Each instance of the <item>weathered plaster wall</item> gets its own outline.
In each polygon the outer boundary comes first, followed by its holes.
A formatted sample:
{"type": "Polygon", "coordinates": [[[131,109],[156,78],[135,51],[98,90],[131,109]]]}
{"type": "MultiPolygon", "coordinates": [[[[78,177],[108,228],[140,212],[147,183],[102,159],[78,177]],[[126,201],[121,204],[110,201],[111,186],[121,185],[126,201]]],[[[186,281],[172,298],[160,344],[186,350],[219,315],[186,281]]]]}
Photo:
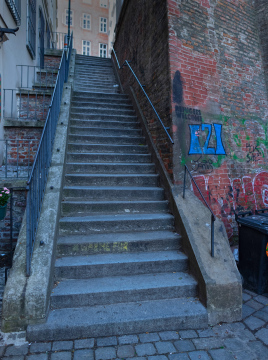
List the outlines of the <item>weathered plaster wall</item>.
{"type": "Polygon", "coordinates": [[[173,163],[174,183],[181,184],[183,175],[183,165],[187,164],[216,215],[220,216],[224,222],[229,238],[238,233],[233,211],[268,207],[267,120],[268,111],[267,94],[255,3],[251,0],[167,0],[169,16],[169,46],[172,87],[171,99],[172,103],[173,129],[175,141],[173,163]]]}
{"type": "MultiPolygon", "coordinates": [[[[167,6],[166,1],[160,0],[154,0],[153,7],[151,1],[135,0],[125,0],[121,12],[117,29],[116,40],[114,46],[121,66],[125,60],[131,61],[130,65],[138,77],[142,85],[145,85],[145,90],[150,98],[165,126],[171,127],[171,101],[170,97],[171,85],[169,67],[168,36],[168,27],[167,6]]],[[[172,178],[172,145],[168,142],[166,134],[162,129],[151,107],[128,68],[125,67],[119,71],[120,78],[123,86],[127,91],[129,85],[133,87],[136,94],[149,127],[154,141],[163,160],[167,170],[172,178]]]]}

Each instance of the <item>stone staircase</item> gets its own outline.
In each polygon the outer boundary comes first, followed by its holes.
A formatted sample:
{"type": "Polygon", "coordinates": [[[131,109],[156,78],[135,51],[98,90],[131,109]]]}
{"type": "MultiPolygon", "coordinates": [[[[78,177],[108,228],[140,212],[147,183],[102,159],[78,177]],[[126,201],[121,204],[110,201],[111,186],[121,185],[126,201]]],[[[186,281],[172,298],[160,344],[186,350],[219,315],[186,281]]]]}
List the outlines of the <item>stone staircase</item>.
{"type": "Polygon", "coordinates": [[[174,218],[169,212],[168,204],[164,197],[164,191],[159,185],[159,180],[133,109],[127,96],[118,92],[119,88],[115,80],[111,60],[77,55],[76,60],[74,92],[72,100],[71,117],[62,204],[62,216],[60,220],[55,269],[55,286],[51,295],[51,307],[46,323],[28,326],[27,337],[29,341],[72,339],[76,338],[114,335],[156,331],[207,327],[207,311],[198,301],[197,282],[188,273],[188,259],[180,250],[182,237],[174,232],[174,218]]]}

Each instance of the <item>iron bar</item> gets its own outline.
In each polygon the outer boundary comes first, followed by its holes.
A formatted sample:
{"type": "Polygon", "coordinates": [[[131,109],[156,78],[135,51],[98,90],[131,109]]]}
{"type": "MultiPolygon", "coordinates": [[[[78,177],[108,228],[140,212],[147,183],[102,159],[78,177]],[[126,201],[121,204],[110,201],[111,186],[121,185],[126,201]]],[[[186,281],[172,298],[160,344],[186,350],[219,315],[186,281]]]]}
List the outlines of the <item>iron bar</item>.
{"type": "Polygon", "coordinates": [[[142,90],[144,94],[152,108],[157,118],[166,134],[171,144],[175,144],[174,143],[170,135],[167,130],[154,106],[151,101],[149,97],[144,89],[145,85],[142,85],[139,80],[134,71],[130,65],[130,61],[126,60],[125,61],[121,67],[120,66],[119,62],[114,49],[113,50],[119,69],[122,69],[126,64],[130,70],[135,79],[142,90]]]}

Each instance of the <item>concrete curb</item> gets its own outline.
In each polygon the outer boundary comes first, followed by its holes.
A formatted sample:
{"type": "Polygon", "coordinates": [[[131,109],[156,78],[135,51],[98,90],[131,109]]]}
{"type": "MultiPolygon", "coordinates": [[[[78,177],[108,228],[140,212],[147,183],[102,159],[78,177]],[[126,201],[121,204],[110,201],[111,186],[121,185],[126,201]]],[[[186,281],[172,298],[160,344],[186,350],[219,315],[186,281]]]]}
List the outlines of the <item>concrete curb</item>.
{"type": "Polygon", "coordinates": [[[74,77],[75,57],[75,50],[73,50],[70,63],[69,77],[68,82],[64,84],[60,113],[55,138],[53,149],[52,160],[49,172],[36,238],[32,261],[31,277],[26,278],[26,214],[24,217],[15,252],[13,260],[13,265],[5,289],[3,299],[2,322],[2,331],[6,332],[22,330],[26,328],[28,324],[45,322],[48,309],[50,295],[53,284],[53,271],[55,259],[55,252],[58,229],[58,220],[60,216],[60,205],[63,180],[69,118],[71,102],[72,86],[74,77]],[[45,244],[40,246],[41,241],[45,244]]]}

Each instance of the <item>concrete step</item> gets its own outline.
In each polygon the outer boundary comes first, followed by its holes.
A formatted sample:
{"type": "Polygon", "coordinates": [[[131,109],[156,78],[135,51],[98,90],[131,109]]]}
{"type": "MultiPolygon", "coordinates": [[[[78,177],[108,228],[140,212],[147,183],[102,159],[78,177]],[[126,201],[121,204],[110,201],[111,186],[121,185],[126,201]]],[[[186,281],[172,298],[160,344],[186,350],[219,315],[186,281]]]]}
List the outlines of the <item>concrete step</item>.
{"type": "Polygon", "coordinates": [[[132,214],[102,215],[81,216],[65,217],[60,219],[59,224],[59,234],[61,235],[88,234],[99,232],[107,233],[108,232],[140,231],[165,230],[172,230],[174,225],[174,219],[172,215],[163,213],[144,213],[140,214],[132,214]]]}
{"type": "Polygon", "coordinates": [[[46,324],[32,325],[28,326],[26,338],[29,342],[38,341],[51,341],[103,336],[122,335],[137,333],[161,331],[191,329],[198,329],[207,327],[208,319],[207,312],[204,306],[194,298],[177,298],[170,299],[134,302],[135,303],[123,303],[107,305],[97,305],[92,307],[59,309],[54,311],[50,311],[46,324]]]}
{"type": "Polygon", "coordinates": [[[115,85],[119,85],[117,81],[112,79],[108,79],[104,80],[103,78],[101,79],[87,79],[83,76],[82,75],[80,76],[76,76],[75,79],[76,84],[78,84],[84,86],[96,86],[94,85],[105,87],[110,87],[115,85]]]}
{"type": "Polygon", "coordinates": [[[83,186],[79,185],[75,186],[64,186],[63,191],[63,196],[64,200],[67,198],[74,198],[78,200],[82,199],[85,201],[93,200],[100,201],[112,201],[116,199],[118,201],[133,201],[144,200],[159,201],[164,200],[164,190],[158,187],[140,186],[83,186]]]}
{"type": "Polygon", "coordinates": [[[71,126],[86,127],[98,127],[103,128],[101,127],[108,128],[129,128],[136,129],[140,128],[140,125],[136,120],[132,119],[125,119],[129,121],[124,121],[117,121],[97,120],[80,120],[74,119],[72,118],[70,122],[71,126]]]}
{"type": "Polygon", "coordinates": [[[143,186],[141,187],[150,186],[148,187],[158,186],[159,176],[156,174],[65,174],[65,185],[71,185],[90,186],[94,185],[105,186],[143,186]]]}
{"type": "Polygon", "coordinates": [[[120,102],[116,104],[111,101],[109,102],[110,103],[101,101],[99,102],[92,100],[88,101],[81,101],[81,98],[80,101],[72,101],[72,109],[76,110],[77,108],[80,109],[109,109],[122,110],[124,109],[133,111],[133,106],[130,104],[126,102],[124,104],[121,100],[120,102]]]}
{"type": "Polygon", "coordinates": [[[118,113],[112,111],[108,114],[103,114],[100,112],[95,114],[85,113],[80,113],[77,115],[75,114],[71,116],[72,121],[73,120],[99,120],[108,121],[114,122],[112,121],[125,122],[137,122],[137,118],[136,115],[128,115],[116,114],[118,113]]]}
{"type": "Polygon", "coordinates": [[[81,59],[83,60],[78,59],[75,61],[76,69],[82,68],[80,69],[87,69],[94,68],[92,69],[103,68],[111,68],[112,70],[112,65],[111,61],[103,62],[104,61],[88,60],[81,59]]]}
{"type": "Polygon", "coordinates": [[[88,162],[92,163],[97,162],[97,163],[106,162],[104,163],[110,162],[117,163],[121,162],[134,163],[147,163],[151,161],[151,156],[148,154],[136,154],[106,153],[67,153],[67,162],[81,162],[83,163],[88,162]]]}
{"type": "Polygon", "coordinates": [[[57,258],[55,264],[55,280],[60,281],[67,279],[81,279],[100,278],[108,276],[121,276],[145,274],[152,274],[170,272],[168,273],[179,272],[185,272],[188,268],[188,259],[183,253],[171,250],[171,251],[127,253],[112,253],[83,256],[76,256],[57,258]]]}
{"type": "Polygon", "coordinates": [[[197,294],[197,283],[188,273],[179,272],[173,273],[163,273],[138,275],[106,277],[102,278],[66,280],[59,282],[52,292],[51,299],[51,309],[70,308],[74,308],[101,305],[149,300],[170,299],[178,297],[195,297],[197,294]]]}
{"type": "Polygon", "coordinates": [[[129,99],[127,95],[118,93],[119,94],[114,94],[108,95],[104,93],[98,93],[98,94],[87,92],[78,91],[74,91],[73,93],[72,100],[75,100],[73,101],[79,100],[79,99],[84,101],[88,99],[97,99],[103,101],[109,100],[111,101],[116,100],[129,101],[129,99]]]}
{"type": "Polygon", "coordinates": [[[84,79],[82,80],[89,81],[111,81],[115,83],[118,83],[116,77],[113,75],[109,73],[105,74],[91,74],[93,73],[81,74],[77,73],[75,76],[75,80],[80,78],[80,77],[84,79]]]}
{"type": "Polygon", "coordinates": [[[99,94],[115,94],[119,92],[119,89],[115,87],[116,88],[102,88],[88,87],[84,87],[76,85],[74,85],[74,90],[77,90],[90,93],[99,94]]]}
{"type": "Polygon", "coordinates": [[[71,115],[76,114],[82,114],[84,113],[89,114],[87,113],[94,114],[108,114],[113,113],[117,115],[130,115],[135,116],[135,110],[134,112],[133,108],[121,108],[103,107],[95,107],[91,106],[81,107],[72,106],[71,111],[71,115]]]}
{"type": "Polygon", "coordinates": [[[130,136],[126,137],[120,136],[113,136],[105,134],[99,135],[88,135],[82,134],[84,135],[79,135],[69,134],[68,139],[70,143],[76,142],[76,143],[103,144],[107,144],[111,145],[115,144],[124,145],[130,144],[128,145],[137,145],[144,146],[145,144],[145,138],[141,136],[130,136]]]}
{"type": "Polygon", "coordinates": [[[76,235],[59,237],[57,243],[57,256],[60,257],[64,256],[87,255],[114,253],[121,253],[146,252],[174,250],[179,250],[181,247],[181,236],[171,231],[150,231],[142,232],[137,232],[112,233],[92,234],[90,236],[84,235],[76,235]]]}
{"type": "Polygon", "coordinates": [[[75,143],[68,143],[68,151],[73,152],[79,152],[81,153],[86,152],[103,153],[101,152],[120,153],[134,153],[138,154],[143,153],[148,153],[148,147],[145,145],[129,145],[107,144],[93,144],[81,143],[83,144],[75,143]]]}
{"type": "Polygon", "coordinates": [[[88,214],[86,215],[95,214],[117,214],[140,213],[153,213],[168,212],[168,202],[163,200],[161,201],[141,201],[143,200],[135,201],[121,201],[117,200],[113,201],[76,201],[73,199],[68,202],[68,198],[65,198],[61,205],[62,211],[62,216],[74,216],[88,214]]]}
{"type": "Polygon", "coordinates": [[[77,96],[73,96],[72,99],[71,103],[74,104],[84,105],[85,104],[95,104],[98,106],[102,105],[104,106],[108,105],[127,106],[131,106],[131,104],[129,100],[124,98],[114,98],[110,99],[109,96],[105,98],[99,97],[92,97],[94,96],[87,98],[81,98],[77,96]]]}
{"type": "Polygon", "coordinates": [[[127,136],[125,137],[141,136],[142,134],[142,130],[140,129],[130,129],[112,128],[108,128],[88,127],[78,127],[70,126],[70,134],[82,135],[86,134],[95,135],[105,135],[114,136],[112,135],[119,136],[127,136]]]}
{"type": "Polygon", "coordinates": [[[66,163],[66,173],[99,174],[103,174],[107,173],[114,174],[150,174],[155,173],[155,165],[152,163],[145,164],[141,163],[119,163],[115,164],[107,163],[66,163]]]}

